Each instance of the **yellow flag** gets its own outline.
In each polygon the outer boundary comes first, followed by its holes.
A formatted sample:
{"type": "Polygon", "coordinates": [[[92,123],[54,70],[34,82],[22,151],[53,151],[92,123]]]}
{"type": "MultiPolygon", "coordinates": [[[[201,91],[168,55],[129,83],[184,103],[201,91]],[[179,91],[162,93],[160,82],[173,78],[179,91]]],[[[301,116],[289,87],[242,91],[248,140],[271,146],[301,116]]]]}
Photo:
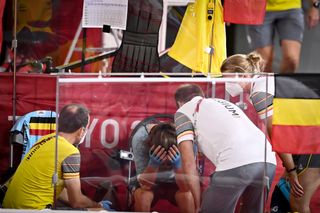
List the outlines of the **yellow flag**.
{"type": "Polygon", "coordinates": [[[178,33],[175,41],[168,53],[170,57],[196,72],[208,73],[214,73],[212,74],[220,73],[220,67],[223,61],[226,57],[226,40],[225,27],[223,19],[223,8],[220,0],[196,0],[196,2],[188,5],[186,12],[184,16],[178,33]],[[213,49],[213,54],[209,54],[213,49]],[[212,19],[207,17],[211,15],[212,19]]]}

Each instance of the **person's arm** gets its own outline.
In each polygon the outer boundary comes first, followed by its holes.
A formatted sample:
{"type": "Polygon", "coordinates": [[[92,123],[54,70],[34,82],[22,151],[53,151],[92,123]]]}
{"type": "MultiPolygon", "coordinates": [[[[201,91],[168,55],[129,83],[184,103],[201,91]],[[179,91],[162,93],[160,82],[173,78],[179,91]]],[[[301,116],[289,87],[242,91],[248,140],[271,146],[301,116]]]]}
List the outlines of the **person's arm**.
{"type": "MultiPolygon", "coordinates": [[[[297,173],[293,159],[292,154],[286,153],[277,153],[282,161],[288,176],[291,187],[291,193],[296,197],[301,197],[303,194],[303,188],[300,184],[298,178],[297,173]]],[[[267,129],[270,140],[271,139],[272,133],[272,120],[273,116],[271,115],[266,118],[267,120],[267,129]]]]}
{"type": "Polygon", "coordinates": [[[185,178],[192,194],[194,199],[195,209],[196,212],[199,212],[200,208],[201,198],[200,183],[198,173],[196,166],[196,163],[193,149],[193,145],[192,141],[182,141],[184,142],[179,143],[178,147],[181,154],[182,161],[182,165],[183,173],[185,174],[185,178]]]}
{"type": "Polygon", "coordinates": [[[80,173],[80,155],[81,154],[77,153],[67,157],[62,163],[61,168],[62,166],[62,177],[64,180],[65,189],[63,190],[59,196],[59,199],[67,203],[73,208],[101,208],[102,206],[98,203],[94,201],[93,201],[81,193],[81,185],[79,173],[80,173]]]}
{"type": "Polygon", "coordinates": [[[272,116],[269,116],[265,119],[267,119],[266,123],[267,121],[267,132],[270,139],[271,139],[272,133],[272,116]]]}
{"type": "Polygon", "coordinates": [[[196,210],[194,202],[194,198],[190,189],[183,170],[182,165],[181,159],[181,155],[176,145],[172,145],[168,151],[167,156],[173,166],[175,174],[175,180],[179,190],[176,192],[175,196],[177,204],[179,208],[180,212],[193,213],[197,212],[196,211],[196,210]]]}
{"type": "Polygon", "coordinates": [[[153,187],[157,177],[157,173],[159,169],[159,167],[165,159],[166,155],[166,153],[163,147],[159,146],[155,147],[156,146],[152,146],[149,153],[150,160],[147,166],[142,173],[138,175],[138,180],[140,184],[142,189],[146,189],[149,190],[153,187]]]}
{"type": "Polygon", "coordinates": [[[73,208],[102,208],[101,204],[97,203],[98,202],[93,201],[86,196],[82,194],[81,189],[81,185],[79,177],[74,179],[71,179],[65,180],[65,186],[67,194],[67,199],[66,197],[64,201],[67,201],[69,205],[73,208]]]}
{"type": "Polygon", "coordinates": [[[175,175],[176,183],[180,191],[187,192],[185,191],[190,191],[190,190],[183,171],[181,159],[181,155],[177,146],[175,145],[173,145],[168,151],[168,155],[167,153],[168,158],[172,164],[174,169],[175,175]]]}
{"type": "Polygon", "coordinates": [[[289,180],[291,188],[291,194],[296,197],[300,197],[303,196],[304,192],[303,188],[299,182],[297,173],[295,165],[293,159],[292,154],[286,153],[278,153],[278,154],[282,161],[287,173],[287,175],[289,178],[289,180]]]}
{"type": "Polygon", "coordinates": [[[181,155],[182,167],[182,173],[180,170],[180,174],[186,179],[188,187],[192,194],[194,201],[195,208],[195,212],[200,212],[201,195],[200,186],[200,182],[198,174],[193,146],[194,136],[194,130],[192,121],[183,113],[179,112],[176,112],[175,117],[175,122],[178,148],[181,155]]]}
{"type": "MultiPolygon", "coordinates": [[[[277,153],[282,161],[287,173],[287,175],[289,178],[290,183],[291,187],[291,193],[296,197],[301,197],[303,194],[303,188],[300,184],[298,178],[297,172],[295,168],[295,165],[293,159],[292,154],[286,153],[277,153]]],[[[271,115],[266,118],[267,120],[267,129],[270,140],[271,139],[272,133],[272,120],[273,116],[271,115]]]]}
{"type": "Polygon", "coordinates": [[[319,1],[317,0],[310,0],[310,7],[308,11],[307,17],[307,21],[309,29],[311,29],[315,27],[319,22],[319,8],[314,7],[313,4],[319,1]]]}
{"type": "Polygon", "coordinates": [[[273,95],[269,93],[259,91],[264,89],[266,88],[259,88],[258,86],[254,86],[252,93],[250,96],[251,101],[260,118],[263,122],[267,122],[267,134],[271,139],[272,124],[273,104],[273,95]],[[258,88],[258,91],[257,92],[253,90],[257,90],[258,88]]]}
{"type": "MultiPolygon", "coordinates": [[[[252,103],[262,121],[267,122],[267,133],[271,141],[272,138],[272,127],[273,111],[274,87],[274,79],[270,78],[268,82],[269,85],[268,89],[269,93],[266,93],[266,85],[257,83],[253,86],[250,96],[252,103]]],[[[291,189],[292,194],[297,197],[302,196],[303,192],[303,189],[298,180],[298,177],[295,168],[294,162],[291,154],[283,153],[277,153],[281,159],[285,168],[290,179],[291,189]]]]}
{"type": "MultiPolygon", "coordinates": [[[[296,197],[301,197],[303,194],[303,188],[300,184],[298,178],[297,173],[293,159],[292,154],[288,153],[277,153],[282,161],[286,171],[289,178],[290,183],[291,187],[291,193],[296,197]]],[[[270,140],[271,139],[272,133],[272,120],[273,116],[271,115],[270,115],[266,118],[267,120],[267,129],[270,140]]]]}

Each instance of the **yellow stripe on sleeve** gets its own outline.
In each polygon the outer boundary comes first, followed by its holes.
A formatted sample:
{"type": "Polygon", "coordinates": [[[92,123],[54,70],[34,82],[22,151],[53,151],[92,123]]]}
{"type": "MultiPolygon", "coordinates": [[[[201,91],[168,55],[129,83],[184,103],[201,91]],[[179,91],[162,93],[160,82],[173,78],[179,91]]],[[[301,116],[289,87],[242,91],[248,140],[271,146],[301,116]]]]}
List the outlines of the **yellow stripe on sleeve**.
{"type": "Polygon", "coordinates": [[[262,115],[265,114],[266,111],[274,110],[272,109],[274,108],[273,105],[270,106],[266,109],[264,109],[258,112],[258,115],[262,115]]]}
{"type": "Polygon", "coordinates": [[[63,173],[63,179],[68,179],[79,178],[80,177],[79,172],[77,173],[63,173]]]}
{"type": "Polygon", "coordinates": [[[183,132],[177,136],[177,140],[178,139],[186,135],[192,135],[195,133],[192,131],[185,131],[183,132]]]}

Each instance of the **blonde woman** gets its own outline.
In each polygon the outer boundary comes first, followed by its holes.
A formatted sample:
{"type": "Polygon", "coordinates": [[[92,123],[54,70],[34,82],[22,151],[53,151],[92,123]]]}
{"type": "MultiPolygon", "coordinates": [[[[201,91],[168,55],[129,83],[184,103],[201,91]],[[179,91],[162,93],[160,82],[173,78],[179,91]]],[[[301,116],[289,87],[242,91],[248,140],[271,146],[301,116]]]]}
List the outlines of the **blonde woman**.
{"type": "MultiPolygon", "coordinates": [[[[244,55],[246,54],[236,54],[231,56],[224,60],[221,67],[221,73],[227,73],[229,77],[233,77],[232,73],[237,73],[237,76],[251,78],[257,79],[251,83],[245,83],[241,82],[237,83],[233,82],[228,82],[225,84],[227,92],[233,97],[238,95],[243,92],[248,92],[250,95],[250,99],[258,113],[260,118],[263,119],[268,118],[268,124],[272,124],[270,119],[273,112],[273,107],[272,105],[274,93],[274,77],[271,75],[262,74],[264,70],[264,61],[260,55],[254,52],[244,55]]],[[[268,132],[271,133],[271,125],[268,128],[268,132]]]]}
{"type": "MultiPolygon", "coordinates": [[[[221,73],[235,73],[244,77],[251,77],[257,80],[252,83],[226,83],[226,90],[232,96],[238,95],[243,91],[250,93],[250,99],[253,105],[260,116],[261,119],[267,119],[268,134],[271,135],[273,108],[274,86],[274,79],[273,75],[269,75],[263,74],[265,63],[262,58],[258,53],[253,52],[248,54],[238,54],[228,57],[223,63],[221,67],[221,73]]],[[[309,206],[312,196],[320,184],[320,155],[294,155],[286,153],[278,153],[282,161],[289,179],[291,188],[290,205],[292,211],[297,211],[303,213],[310,213],[310,208],[309,206]]]]}

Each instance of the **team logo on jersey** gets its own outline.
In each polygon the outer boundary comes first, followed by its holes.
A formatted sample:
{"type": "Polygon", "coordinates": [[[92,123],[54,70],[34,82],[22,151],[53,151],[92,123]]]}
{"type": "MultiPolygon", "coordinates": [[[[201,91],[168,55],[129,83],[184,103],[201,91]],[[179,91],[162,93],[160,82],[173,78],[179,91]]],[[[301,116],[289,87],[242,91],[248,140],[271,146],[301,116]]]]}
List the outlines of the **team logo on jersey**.
{"type": "Polygon", "coordinates": [[[215,100],[219,103],[223,105],[232,115],[232,116],[236,118],[240,118],[240,116],[237,112],[237,110],[235,106],[236,105],[234,105],[231,103],[224,100],[218,99],[213,99],[215,100]]]}

